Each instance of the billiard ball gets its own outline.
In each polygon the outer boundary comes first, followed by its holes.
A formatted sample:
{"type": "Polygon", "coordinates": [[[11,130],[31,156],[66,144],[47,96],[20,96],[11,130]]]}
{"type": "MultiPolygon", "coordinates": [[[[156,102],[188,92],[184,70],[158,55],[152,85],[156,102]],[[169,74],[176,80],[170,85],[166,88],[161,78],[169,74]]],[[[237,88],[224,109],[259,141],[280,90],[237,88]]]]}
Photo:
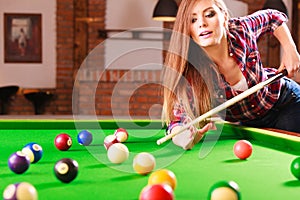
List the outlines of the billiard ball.
{"type": "Polygon", "coordinates": [[[36,188],[31,184],[27,182],[21,182],[19,183],[11,184],[7,186],[4,190],[3,195],[3,199],[6,200],[37,200],[38,198],[38,194],[36,188]]]}
{"type": "Polygon", "coordinates": [[[249,141],[245,140],[241,140],[237,141],[234,145],[234,153],[239,159],[244,160],[248,158],[249,158],[252,153],[252,145],[249,141]]]}
{"type": "Polygon", "coordinates": [[[74,180],[76,177],[78,173],[78,165],[77,161],[74,160],[69,158],[64,158],[62,159],[61,159],[55,163],[54,170],[55,175],[60,181],[64,183],[68,183],[74,180]]]}
{"type": "Polygon", "coordinates": [[[114,135],[109,135],[105,137],[104,140],[104,146],[107,151],[110,147],[112,145],[116,143],[119,143],[119,141],[118,141],[116,136],[114,135]]]}
{"type": "Polygon", "coordinates": [[[90,145],[93,139],[93,137],[92,133],[86,130],[83,130],[79,132],[77,136],[77,140],[80,145],[86,146],[90,145]]]}
{"type": "Polygon", "coordinates": [[[62,134],[58,134],[55,138],[54,145],[55,143],[56,148],[62,151],[67,151],[72,145],[72,139],[69,134],[64,133],[60,133],[62,134]]]}
{"type": "Polygon", "coordinates": [[[29,168],[30,164],[30,159],[25,154],[20,151],[17,151],[10,156],[8,161],[8,165],[11,170],[17,174],[21,174],[25,172],[29,168]]]}
{"type": "Polygon", "coordinates": [[[117,128],[119,129],[115,130],[114,134],[119,142],[123,143],[123,142],[127,141],[128,137],[128,133],[126,129],[122,128],[117,128]]]}
{"type": "Polygon", "coordinates": [[[239,187],[237,183],[233,181],[219,181],[212,186],[209,191],[209,200],[240,200],[241,198],[240,191],[239,187]]]}
{"type": "Polygon", "coordinates": [[[175,199],[174,192],[170,186],[165,184],[155,184],[153,185],[148,185],[144,187],[141,191],[139,196],[139,200],[171,200],[175,199]]]}
{"type": "Polygon", "coordinates": [[[165,184],[170,185],[173,190],[175,190],[177,184],[177,180],[175,175],[171,170],[165,169],[161,169],[156,171],[155,171],[151,173],[148,179],[148,185],[161,184],[165,184]]]}
{"type": "Polygon", "coordinates": [[[122,143],[116,143],[112,145],[111,145],[107,151],[107,156],[110,162],[115,164],[119,164],[124,162],[128,159],[129,155],[129,151],[127,147],[127,146],[122,143]]]}
{"type": "Polygon", "coordinates": [[[293,177],[297,178],[299,181],[300,179],[300,157],[296,157],[292,162],[290,166],[291,173],[295,176],[293,177]]]}
{"type": "Polygon", "coordinates": [[[22,152],[29,157],[31,163],[35,163],[39,161],[42,157],[43,153],[43,149],[42,148],[39,144],[32,142],[27,144],[23,147],[22,152]]]}
{"type": "Polygon", "coordinates": [[[152,171],[155,167],[156,166],[156,162],[155,157],[151,154],[147,152],[142,152],[135,155],[135,156],[133,160],[133,168],[137,173],[142,175],[146,175],[152,172],[152,171]]]}

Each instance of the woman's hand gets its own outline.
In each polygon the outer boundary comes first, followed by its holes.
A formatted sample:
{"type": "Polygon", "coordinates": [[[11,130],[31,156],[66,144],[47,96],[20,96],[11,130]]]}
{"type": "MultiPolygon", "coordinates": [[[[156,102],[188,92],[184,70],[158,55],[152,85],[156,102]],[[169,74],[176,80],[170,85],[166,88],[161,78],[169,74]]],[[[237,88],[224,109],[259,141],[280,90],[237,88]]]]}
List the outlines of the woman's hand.
{"type": "Polygon", "coordinates": [[[207,124],[202,128],[197,130],[197,131],[194,137],[194,144],[197,144],[203,137],[206,132],[210,130],[216,130],[216,127],[214,123],[212,122],[211,122],[207,124]]]}
{"type": "Polygon", "coordinates": [[[282,58],[282,61],[280,66],[278,70],[279,70],[280,73],[283,69],[286,69],[288,71],[288,75],[287,76],[291,78],[294,77],[299,70],[300,64],[300,56],[296,49],[292,47],[291,47],[289,51],[284,51],[282,58]]]}
{"type": "MultiPolygon", "coordinates": [[[[207,131],[210,130],[216,129],[216,128],[213,122],[211,122],[207,124],[202,128],[201,129],[197,129],[193,126],[192,126],[188,129],[176,135],[172,138],[173,143],[178,146],[183,148],[184,150],[188,150],[193,148],[195,144],[197,144],[202,138],[207,131]]],[[[171,131],[171,133],[174,132],[178,131],[183,127],[181,126],[175,126],[171,131]]]]}
{"type": "Polygon", "coordinates": [[[286,23],[282,23],[282,25],[277,28],[274,32],[274,36],[278,39],[283,49],[283,52],[281,64],[279,68],[278,67],[279,72],[283,71],[283,69],[285,69],[289,72],[287,76],[291,78],[298,72],[300,65],[300,57],[295,44],[291,35],[288,27],[286,23]]]}

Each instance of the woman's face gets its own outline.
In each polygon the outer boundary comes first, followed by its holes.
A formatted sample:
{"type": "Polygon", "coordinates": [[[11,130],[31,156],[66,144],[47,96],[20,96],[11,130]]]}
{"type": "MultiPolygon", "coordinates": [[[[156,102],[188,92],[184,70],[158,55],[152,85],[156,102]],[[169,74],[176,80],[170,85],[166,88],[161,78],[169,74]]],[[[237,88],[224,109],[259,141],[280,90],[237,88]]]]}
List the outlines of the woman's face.
{"type": "Polygon", "coordinates": [[[196,43],[203,47],[211,47],[220,44],[222,38],[226,32],[225,25],[226,25],[225,21],[226,17],[224,13],[220,9],[220,8],[216,6],[212,0],[200,0],[192,10],[192,20],[191,24],[190,29],[191,36],[196,43]]]}

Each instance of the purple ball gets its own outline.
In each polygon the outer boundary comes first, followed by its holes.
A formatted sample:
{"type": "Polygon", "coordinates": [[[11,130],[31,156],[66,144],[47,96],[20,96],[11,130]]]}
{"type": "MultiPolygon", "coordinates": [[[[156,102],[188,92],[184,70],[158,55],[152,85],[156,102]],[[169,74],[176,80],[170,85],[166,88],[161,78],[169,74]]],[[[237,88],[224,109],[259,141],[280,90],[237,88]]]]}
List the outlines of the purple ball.
{"type": "Polygon", "coordinates": [[[17,151],[10,156],[8,161],[8,165],[11,170],[17,174],[21,174],[23,173],[29,168],[30,164],[30,160],[25,154],[20,151],[17,151]]]}

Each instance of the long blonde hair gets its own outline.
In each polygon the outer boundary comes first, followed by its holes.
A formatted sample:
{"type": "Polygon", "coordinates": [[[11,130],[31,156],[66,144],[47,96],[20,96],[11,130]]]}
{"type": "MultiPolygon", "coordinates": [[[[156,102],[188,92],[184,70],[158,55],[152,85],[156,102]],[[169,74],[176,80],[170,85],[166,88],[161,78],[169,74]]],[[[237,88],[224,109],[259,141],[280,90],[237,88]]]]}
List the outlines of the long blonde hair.
{"type": "MultiPolygon", "coordinates": [[[[219,79],[216,66],[203,49],[192,40],[190,36],[190,28],[192,20],[192,10],[200,0],[182,0],[179,7],[170,42],[169,49],[166,55],[164,65],[162,76],[163,78],[162,82],[163,86],[163,102],[162,121],[168,125],[174,118],[173,110],[176,103],[181,103],[187,115],[193,119],[210,110],[212,105],[211,98],[211,92],[214,91],[213,82],[217,77],[219,79]],[[192,98],[187,94],[188,90],[187,89],[189,86],[192,90],[192,98]],[[189,100],[192,100],[193,108],[192,106],[189,100]]],[[[226,6],[222,0],[212,0],[220,9],[228,13],[226,6]]],[[[205,124],[201,123],[197,125],[200,127],[205,124]]]]}

